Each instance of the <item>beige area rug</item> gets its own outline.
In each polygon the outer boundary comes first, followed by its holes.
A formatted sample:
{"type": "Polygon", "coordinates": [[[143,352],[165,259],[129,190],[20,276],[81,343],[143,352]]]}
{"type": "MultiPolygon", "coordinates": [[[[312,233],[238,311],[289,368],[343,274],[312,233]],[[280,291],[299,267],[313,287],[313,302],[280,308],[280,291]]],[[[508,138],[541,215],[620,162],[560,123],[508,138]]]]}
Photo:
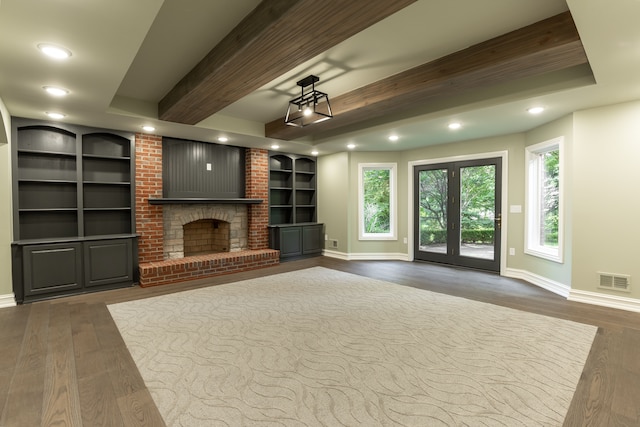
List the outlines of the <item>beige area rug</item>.
{"type": "Polygon", "coordinates": [[[561,426],[595,335],[595,327],[412,288],[319,267],[108,306],[167,425],[171,426],[561,426]]]}

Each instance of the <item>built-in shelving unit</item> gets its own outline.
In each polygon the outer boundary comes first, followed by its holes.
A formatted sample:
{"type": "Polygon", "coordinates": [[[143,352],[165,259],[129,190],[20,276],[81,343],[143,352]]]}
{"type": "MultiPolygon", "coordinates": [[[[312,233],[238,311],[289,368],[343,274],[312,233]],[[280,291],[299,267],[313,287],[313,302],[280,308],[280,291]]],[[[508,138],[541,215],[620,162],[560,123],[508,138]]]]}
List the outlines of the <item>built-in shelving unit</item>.
{"type": "Polygon", "coordinates": [[[83,195],[84,232],[84,236],[122,234],[128,234],[132,233],[131,161],[131,141],[121,136],[101,132],[82,135],[83,195]]]}
{"type": "Polygon", "coordinates": [[[289,154],[271,152],[269,158],[269,211],[270,233],[270,247],[281,250],[281,258],[321,253],[323,224],[317,224],[316,201],[316,158],[289,154]]]}
{"type": "Polygon", "coordinates": [[[89,285],[98,288],[133,284],[134,280],[132,266],[137,256],[134,252],[135,242],[133,178],[134,168],[132,157],[134,142],[133,134],[115,131],[91,129],[79,126],[42,122],[13,118],[13,141],[17,141],[12,153],[14,214],[14,292],[19,302],[84,291],[89,285]]]}
{"type": "Polygon", "coordinates": [[[269,183],[269,208],[270,224],[291,224],[295,222],[293,214],[294,209],[293,174],[293,160],[290,156],[282,154],[272,154],[270,158],[269,183]]]}
{"type": "Polygon", "coordinates": [[[34,126],[21,129],[17,143],[17,191],[18,195],[17,218],[18,228],[17,232],[21,239],[60,238],[77,236],[77,194],[78,190],[77,175],[76,134],[60,129],[53,129],[40,126],[34,126]]]}
{"type": "Polygon", "coordinates": [[[277,153],[270,155],[269,186],[269,201],[270,225],[284,225],[289,224],[312,223],[316,221],[316,163],[314,158],[305,157],[288,154],[277,153]]]}

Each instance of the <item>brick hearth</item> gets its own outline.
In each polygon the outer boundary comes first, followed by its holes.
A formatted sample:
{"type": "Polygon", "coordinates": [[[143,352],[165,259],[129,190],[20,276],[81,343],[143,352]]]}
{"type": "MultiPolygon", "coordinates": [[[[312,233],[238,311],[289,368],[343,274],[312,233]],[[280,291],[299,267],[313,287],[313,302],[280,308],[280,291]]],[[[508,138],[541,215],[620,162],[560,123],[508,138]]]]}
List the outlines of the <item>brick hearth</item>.
{"type": "Polygon", "coordinates": [[[151,286],[192,280],[276,265],[279,263],[279,251],[268,249],[268,151],[252,148],[246,150],[245,186],[245,198],[262,199],[264,203],[247,206],[248,229],[247,250],[166,260],[164,234],[163,207],[159,205],[149,205],[149,198],[162,198],[162,137],[154,135],[136,134],[136,230],[139,236],[138,245],[140,286],[151,286]]]}
{"type": "Polygon", "coordinates": [[[140,265],[140,287],[146,287],[175,283],[191,280],[204,278],[267,267],[279,264],[279,251],[270,249],[251,250],[228,253],[221,253],[193,256],[156,262],[151,262],[140,265]]]}

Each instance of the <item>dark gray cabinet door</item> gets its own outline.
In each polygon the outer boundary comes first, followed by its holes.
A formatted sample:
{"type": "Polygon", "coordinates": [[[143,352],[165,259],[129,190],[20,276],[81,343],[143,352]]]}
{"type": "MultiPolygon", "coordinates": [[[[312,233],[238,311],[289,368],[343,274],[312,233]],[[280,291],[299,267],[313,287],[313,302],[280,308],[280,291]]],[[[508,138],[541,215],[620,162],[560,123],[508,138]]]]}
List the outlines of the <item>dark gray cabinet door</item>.
{"type": "Polygon", "coordinates": [[[322,252],[323,232],[323,224],[317,224],[313,225],[306,225],[302,227],[303,239],[303,255],[318,253],[322,252]]]}
{"type": "Polygon", "coordinates": [[[24,246],[24,262],[23,267],[25,296],[33,296],[82,288],[82,256],[81,243],[74,243],[24,246]]]}
{"type": "Polygon", "coordinates": [[[115,239],[113,240],[89,241],[84,243],[84,256],[85,278],[84,286],[88,287],[104,285],[125,282],[132,282],[133,276],[132,241],[129,239],[115,239]]]}
{"type": "Polygon", "coordinates": [[[285,228],[279,228],[280,238],[280,245],[281,257],[296,256],[302,254],[302,235],[301,228],[297,227],[289,227],[285,228]]]}
{"type": "Polygon", "coordinates": [[[270,245],[271,248],[280,250],[280,258],[294,257],[296,256],[318,254],[322,252],[323,246],[323,234],[324,224],[318,224],[296,225],[272,226],[269,227],[270,245]]]}

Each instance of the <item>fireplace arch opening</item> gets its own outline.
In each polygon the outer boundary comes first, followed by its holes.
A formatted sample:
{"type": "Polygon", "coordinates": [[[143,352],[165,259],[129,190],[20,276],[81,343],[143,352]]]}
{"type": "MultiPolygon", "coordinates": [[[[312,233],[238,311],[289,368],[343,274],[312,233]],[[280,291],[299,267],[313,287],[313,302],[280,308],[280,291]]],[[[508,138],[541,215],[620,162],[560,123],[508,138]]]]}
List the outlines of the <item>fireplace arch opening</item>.
{"type": "Polygon", "coordinates": [[[225,221],[214,219],[200,219],[183,225],[184,257],[216,253],[230,252],[230,223],[225,221]]]}
{"type": "MultiPolygon", "coordinates": [[[[163,256],[164,260],[177,259],[190,256],[185,253],[184,242],[184,226],[192,222],[197,224],[201,220],[218,221],[218,230],[221,223],[228,224],[228,242],[220,248],[208,249],[203,250],[190,248],[192,252],[203,252],[210,253],[226,247],[225,252],[234,252],[246,250],[248,246],[248,217],[246,204],[168,204],[163,207],[163,256]]],[[[200,237],[201,231],[208,233],[211,229],[215,230],[213,223],[209,222],[205,227],[209,230],[201,230],[196,233],[200,237]]],[[[199,243],[194,246],[203,246],[199,243]]]]}

